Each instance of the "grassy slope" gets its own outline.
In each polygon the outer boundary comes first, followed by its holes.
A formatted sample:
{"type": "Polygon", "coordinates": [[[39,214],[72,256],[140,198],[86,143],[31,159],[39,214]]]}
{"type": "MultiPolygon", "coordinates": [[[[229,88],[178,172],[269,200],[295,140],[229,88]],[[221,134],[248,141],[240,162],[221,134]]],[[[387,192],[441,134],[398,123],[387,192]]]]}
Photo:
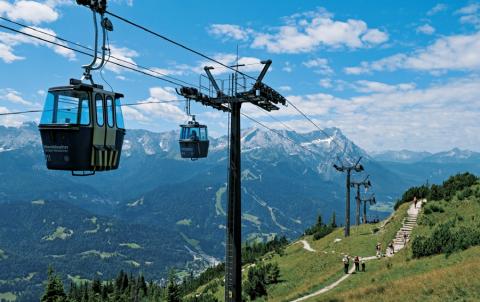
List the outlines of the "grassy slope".
{"type": "MultiPolygon", "coordinates": [[[[281,282],[271,286],[268,289],[269,294],[268,301],[288,301],[295,298],[317,290],[333,282],[342,276],[343,272],[343,266],[342,262],[343,253],[348,253],[349,255],[370,256],[375,255],[375,244],[380,241],[384,247],[393,237],[396,232],[399,228],[405,216],[408,205],[403,205],[395,214],[388,224],[378,232],[373,234],[373,229],[379,227],[381,223],[373,225],[362,225],[358,227],[352,227],[351,232],[351,237],[345,239],[343,236],[343,228],[338,228],[332,233],[318,241],[313,241],[312,236],[307,236],[303,239],[307,240],[310,244],[317,252],[313,253],[305,250],[300,242],[294,243],[287,247],[283,256],[276,255],[268,255],[264,261],[269,262],[278,262],[281,273],[281,282]],[[340,242],[334,243],[337,238],[342,239],[340,242]]],[[[223,300],[223,287],[218,287],[214,294],[219,300],[223,300]]],[[[197,291],[200,292],[206,287],[202,287],[197,291]]]]}
{"type": "MultiPolygon", "coordinates": [[[[455,253],[449,256],[439,255],[417,259],[413,259],[409,248],[403,250],[393,258],[370,262],[367,267],[367,273],[354,275],[334,290],[311,301],[456,301],[480,301],[480,279],[477,274],[480,269],[480,247],[473,247],[467,250],[455,253]]],[[[430,234],[434,228],[429,225],[441,223],[456,217],[461,216],[463,220],[457,221],[457,225],[475,225],[480,221],[480,198],[470,197],[464,200],[459,200],[455,198],[453,202],[440,201],[435,203],[440,205],[445,209],[445,213],[433,213],[428,215],[422,214],[419,221],[420,225],[414,229],[413,236],[430,234]]],[[[480,190],[480,186],[476,185],[474,190],[480,190]]]]}
{"type": "MultiPolygon", "coordinates": [[[[311,299],[308,301],[480,301],[480,279],[477,274],[480,269],[480,247],[474,247],[464,251],[455,253],[449,256],[439,255],[412,260],[410,245],[392,258],[367,262],[367,272],[353,275],[330,292],[311,299]]],[[[338,229],[321,240],[315,241],[310,236],[304,237],[317,252],[313,253],[303,249],[303,244],[296,242],[287,247],[283,256],[269,255],[262,261],[279,263],[282,282],[268,287],[269,296],[264,300],[273,301],[288,301],[315,291],[335,281],[343,275],[341,259],[344,252],[351,255],[368,256],[374,255],[374,245],[379,240],[384,248],[400,228],[410,204],[403,204],[380,232],[373,234],[371,230],[383,224],[352,227],[352,237],[343,239],[343,229],[338,229]],[[340,242],[334,243],[335,238],[342,238],[340,242]]],[[[463,217],[456,225],[478,224],[480,220],[480,198],[471,196],[465,200],[455,200],[449,203],[445,201],[434,202],[444,208],[446,212],[419,216],[419,225],[414,229],[413,236],[430,234],[434,225],[459,216],[463,217]]],[[[219,286],[214,293],[219,300],[223,301],[223,287],[219,286]]],[[[472,189],[480,191],[480,184],[472,189]]]]}

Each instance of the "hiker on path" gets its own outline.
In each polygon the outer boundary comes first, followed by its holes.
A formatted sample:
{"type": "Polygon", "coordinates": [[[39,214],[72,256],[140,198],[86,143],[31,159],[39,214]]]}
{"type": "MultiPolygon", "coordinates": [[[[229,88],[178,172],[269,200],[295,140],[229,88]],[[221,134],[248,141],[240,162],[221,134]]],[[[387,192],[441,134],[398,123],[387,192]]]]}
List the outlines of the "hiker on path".
{"type": "Polygon", "coordinates": [[[417,208],[417,198],[415,194],[413,199],[414,207],[417,208]]]}
{"type": "Polygon", "coordinates": [[[408,235],[406,231],[403,231],[404,246],[405,245],[407,244],[408,235]]]}
{"type": "Polygon", "coordinates": [[[388,248],[389,248],[392,255],[396,252],[394,250],[394,246],[393,239],[389,244],[388,248]]]}
{"type": "Polygon", "coordinates": [[[362,272],[365,272],[365,260],[362,258],[361,260],[362,272]]]}
{"type": "Polygon", "coordinates": [[[360,271],[360,261],[359,256],[355,256],[354,261],[355,267],[355,271],[358,272],[360,271]]]}
{"type": "Polygon", "coordinates": [[[381,256],[381,243],[378,242],[376,245],[376,254],[377,258],[380,258],[381,256]]]}
{"type": "Polygon", "coordinates": [[[348,255],[345,255],[343,259],[344,269],[345,274],[348,274],[349,266],[349,259],[348,255]]]}

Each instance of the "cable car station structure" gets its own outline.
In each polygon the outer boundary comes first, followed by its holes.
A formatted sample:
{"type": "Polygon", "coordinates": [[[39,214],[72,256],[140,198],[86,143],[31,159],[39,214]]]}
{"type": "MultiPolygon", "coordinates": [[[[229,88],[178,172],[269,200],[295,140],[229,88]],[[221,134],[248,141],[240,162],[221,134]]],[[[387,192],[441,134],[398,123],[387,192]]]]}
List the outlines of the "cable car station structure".
{"type": "Polygon", "coordinates": [[[188,100],[193,100],[202,104],[224,112],[230,112],[231,116],[230,123],[230,144],[227,219],[225,295],[225,301],[242,301],[242,292],[241,285],[242,281],[241,248],[241,169],[241,107],[243,103],[250,103],[259,107],[267,111],[278,110],[280,104],[285,106],[287,101],[283,96],[262,82],[272,62],[271,60],[261,62],[264,66],[260,74],[253,85],[251,89],[239,92],[238,73],[232,74],[229,94],[223,92],[211,72],[214,67],[205,67],[204,69],[210,82],[214,89],[214,96],[209,96],[204,94],[194,87],[183,87],[177,92],[188,100]]]}

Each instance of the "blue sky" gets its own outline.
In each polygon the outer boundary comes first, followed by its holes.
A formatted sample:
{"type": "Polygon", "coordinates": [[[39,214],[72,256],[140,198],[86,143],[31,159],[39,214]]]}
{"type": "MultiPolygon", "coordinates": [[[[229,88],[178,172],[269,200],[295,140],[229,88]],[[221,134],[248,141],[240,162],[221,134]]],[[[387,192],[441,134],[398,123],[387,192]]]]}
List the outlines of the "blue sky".
{"type": "MultiPolygon", "coordinates": [[[[368,151],[409,149],[413,150],[440,151],[457,147],[480,151],[480,123],[478,119],[480,112],[480,3],[469,1],[245,1],[159,1],[118,0],[110,2],[109,10],[146,26],[229,64],[235,63],[237,44],[241,63],[246,63],[245,71],[255,76],[261,67],[258,60],[273,59],[273,65],[265,81],[310,115],[322,127],[338,127],[350,138],[368,151]]],[[[47,87],[65,85],[69,78],[82,76],[80,66],[88,61],[87,57],[56,47],[48,46],[0,28],[0,112],[41,108],[47,87]]],[[[114,30],[110,35],[112,54],[136,64],[146,66],[197,85],[203,65],[215,65],[197,56],[127,25],[113,18],[114,30]]],[[[93,44],[91,12],[69,0],[17,1],[0,0],[0,15],[88,46],[93,44]]],[[[111,64],[104,69],[104,77],[116,90],[126,95],[125,102],[138,102],[152,100],[180,100],[169,83],[117,68],[111,64]]],[[[185,119],[182,102],[125,108],[127,127],[163,131],[174,129],[185,119]]],[[[193,104],[192,110],[202,122],[208,123],[212,136],[226,134],[227,115],[193,104]]],[[[297,131],[312,131],[314,127],[289,107],[272,114],[297,131]]],[[[277,129],[285,128],[256,108],[245,105],[244,112],[277,129]]],[[[39,119],[37,114],[0,117],[0,125],[17,126],[26,121],[39,119]]],[[[216,77],[227,78],[229,73],[217,66],[216,77]]],[[[99,75],[94,74],[96,82],[104,84],[99,75]]],[[[242,126],[253,126],[245,118],[242,126]]],[[[2,25],[11,25],[1,20],[2,25]]]]}

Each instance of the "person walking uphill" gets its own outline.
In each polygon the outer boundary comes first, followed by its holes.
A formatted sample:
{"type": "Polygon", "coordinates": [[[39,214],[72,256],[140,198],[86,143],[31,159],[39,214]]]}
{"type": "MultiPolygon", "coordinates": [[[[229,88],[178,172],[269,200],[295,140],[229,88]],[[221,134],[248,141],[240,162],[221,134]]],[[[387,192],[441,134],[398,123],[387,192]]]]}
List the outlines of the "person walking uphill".
{"type": "Polygon", "coordinates": [[[355,256],[354,261],[355,267],[355,271],[358,272],[360,271],[360,261],[359,256],[355,256]]]}
{"type": "Polygon", "coordinates": [[[345,274],[348,274],[349,266],[349,259],[348,255],[345,255],[343,259],[344,269],[345,274]]]}
{"type": "Polygon", "coordinates": [[[414,207],[417,208],[417,199],[416,195],[414,195],[413,204],[414,202],[414,207]]]}
{"type": "Polygon", "coordinates": [[[378,242],[376,245],[376,254],[377,258],[381,258],[381,243],[378,242]]]}

